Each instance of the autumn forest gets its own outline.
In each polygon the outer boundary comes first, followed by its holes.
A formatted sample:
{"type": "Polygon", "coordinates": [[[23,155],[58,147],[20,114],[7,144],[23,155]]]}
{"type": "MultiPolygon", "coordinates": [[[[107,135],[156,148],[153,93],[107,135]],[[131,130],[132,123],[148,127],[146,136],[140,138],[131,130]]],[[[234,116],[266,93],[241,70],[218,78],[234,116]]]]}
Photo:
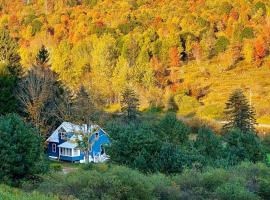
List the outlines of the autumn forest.
{"type": "Polygon", "coordinates": [[[265,0],[0,0],[0,199],[25,200],[86,200],[90,199],[107,200],[184,200],[188,199],[247,200],[270,199],[270,32],[270,0],[265,0]]]}
{"type": "Polygon", "coordinates": [[[269,49],[269,35],[270,25],[268,8],[269,2],[265,0],[260,1],[246,0],[229,1],[197,0],[183,0],[179,1],[163,0],[156,1],[150,0],[141,1],[132,0],[128,1],[120,0],[61,0],[57,1],[45,0],[15,0],[11,2],[2,0],[0,26],[10,32],[11,36],[18,41],[18,50],[21,58],[20,62],[25,72],[34,66],[36,55],[43,44],[49,51],[51,69],[58,74],[58,78],[71,90],[77,91],[82,85],[94,95],[97,104],[105,106],[111,111],[118,111],[121,91],[127,86],[133,87],[139,96],[142,110],[152,108],[170,109],[174,107],[183,116],[196,116],[218,119],[223,119],[223,112],[224,104],[230,93],[236,88],[242,88],[251,99],[258,115],[259,122],[265,123],[269,122],[269,81],[268,77],[270,64],[269,49]]]}

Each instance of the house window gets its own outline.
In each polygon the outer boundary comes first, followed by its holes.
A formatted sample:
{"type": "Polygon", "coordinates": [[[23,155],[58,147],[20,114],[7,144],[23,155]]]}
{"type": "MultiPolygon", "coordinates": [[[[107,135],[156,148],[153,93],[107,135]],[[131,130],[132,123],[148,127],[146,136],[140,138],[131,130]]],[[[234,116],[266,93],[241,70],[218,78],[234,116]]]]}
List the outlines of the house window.
{"type": "Polygon", "coordinates": [[[65,132],[61,132],[60,135],[61,139],[64,140],[66,139],[66,133],[65,132]]]}
{"type": "Polygon", "coordinates": [[[54,152],[55,154],[56,150],[56,144],[53,143],[52,146],[52,152],[54,152]]]}
{"type": "Polygon", "coordinates": [[[66,132],[62,127],[59,131],[60,138],[63,140],[66,140],[66,132]]]}
{"type": "Polygon", "coordinates": [[[74,149],[73,154],[75,156],[79,156],[80,154],[80,153],[79,149],[74,149]]]}
{"type": "Polygon", "coordinates": [[[102,144],[101,147],[101,154],[102,156],[105,152],[105,150],[102,144]]]}
{"type": "Polygon", "coordinates": [[[66,156],[72,156],[72,149],[66,148],[61,148],[60,151],[61,155],[66,156]]]}

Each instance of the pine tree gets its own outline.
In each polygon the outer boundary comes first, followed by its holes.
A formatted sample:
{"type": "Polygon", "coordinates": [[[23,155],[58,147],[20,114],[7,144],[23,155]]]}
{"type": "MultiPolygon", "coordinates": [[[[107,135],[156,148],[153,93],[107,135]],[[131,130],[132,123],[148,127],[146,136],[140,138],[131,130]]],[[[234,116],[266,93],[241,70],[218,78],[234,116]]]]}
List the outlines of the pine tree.
{"type": "Polygon", "coordinates": [[[138,114],[139,101],[137,97],[136,96],[135,92],[131,89],[130,88],[126,88],[123,92],[122,94],[121,107],[122,112],[125,114],[128,120],[132,120],[136,119],[136,118],[138,114]]]}
{"type": "Polygon", "coordinates": [[[224,125],[223,129],[226,131],[233,129],[240,129],[243,133],[250,132],[255,132],[256,119],[255,118],[255,113],[253,109],[249,104],[246,98],[241,89],[238,89],[233,92],[229,98],[228,102],[226,104],[225,112],[224,112],[227,117],[228,122],[224,125]]]}
{"type": "Polygon", "coordinates": [[[47,66],[48,63],[50,58],[49,57],[49,53],[47,49],[43,44],[42,46],[38,53],[36,57],[36,65],[39,66],[47,66]]]}
{"type": "Polygon", "coordinates": [[[14,90],[15,90],[17,83],[17,81],[21,71],[20,61],[20,57],[18,53],[18,46],[16,42],[13,38],[11,38],[7,30],[0,30],[0,85],[0,115],[3,114],[14,112],[16,112],[17,106],[17,101],[14,94],[15,94],[14,90]]]}
{"type": "Polygon", "coordinates": [[[92,119],[93,121],[94,116],[96,113],[96,111],[94,103],[89,94],[86,90],[84,86],[81,86],[74,100],[73,109],[72,108],[73,115],[75,119],[74,120],[81,124],[91,124],[92,119]]]}

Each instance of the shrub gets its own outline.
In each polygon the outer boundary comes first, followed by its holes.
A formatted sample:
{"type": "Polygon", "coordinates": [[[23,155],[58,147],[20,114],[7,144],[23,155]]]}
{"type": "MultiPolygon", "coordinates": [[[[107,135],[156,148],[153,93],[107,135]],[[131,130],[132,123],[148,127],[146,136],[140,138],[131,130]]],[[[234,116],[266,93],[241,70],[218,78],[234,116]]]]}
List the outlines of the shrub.
{"type": "Polygon", "coordinates": [[[266,6],[263,2],[260,1],[256,3],[254,7],[254,11],[256,12],[260,10],[261,10],[263,15],[267,15],[266,14],[267,11],[266,6]]]}
{"type": "Polygon", "coordinates": [[[224,3],[221,3],[220,10],[221,14],[225,14],[229,15],[233,7],[230,3],[226,2],[222,2],[224,3]]]}
{"type": "Polygon", "coordinates": [[[253,28],[249,27],[245,27],[242,31],[240,36],[241,40],[246,39],[244,38],[249,39],[255,38],[254,37],[254,33],[253,28]]]}
{"type": "Polygon", "coordinates": [[[50,165],[50,169],[54,171],[62,171],[62,165],[59,163],[53,163],[51,164],[50,165]]]}
{"type": "Polygon", "coordinates": [[[237,184],[226,183],[217,188],[216,192],[216,196],[220,199],[241,200],[252,200],[261,199],[257,195],[247,190],[246,189],[243,185],[237,184]]]}
{"type": "Polygon", "coordinates": [[[66,175],[61,174],[61,176],[52,173],[51,177],[41,184],[38,190],[44,193],[52,193],[60,195],[64,199],[69,196],[69,197],[73,196],[77,199],[83,200],[94,199],[110,199],[114,200],[121,199],[125,199],[144,200],[153,199],[153,187],[151,183],[147,181],[146,176],[138,172],[139,171],[129,169],[125,167],[115,166],[107,171],[102,173],[95,170],[86,171],[79,169],[66,175]]]}
{"type": "Polygon", "coordinates": [[[43,195],[39,193],[35,192],[31,193],[26,193],[14,188],[9,187],[4,185],[0,185],[0,200],[35,200],[39,199],[44,200],[58,200],[58,198],[56,197],[43,195]]]}
{"type": "Polygon", "coordinates": [[[215,46],[216,53],[221,53],[225,51],[230,43],[228,39],[224,36],[220,36],[217,40],[215,46]]]}
{"type": "Polygon", "coordinates": [[[33,36],[40,31],[42,26],[42,22],[37,19],[36,19],[32,21],[32,34],[33,36]]]}

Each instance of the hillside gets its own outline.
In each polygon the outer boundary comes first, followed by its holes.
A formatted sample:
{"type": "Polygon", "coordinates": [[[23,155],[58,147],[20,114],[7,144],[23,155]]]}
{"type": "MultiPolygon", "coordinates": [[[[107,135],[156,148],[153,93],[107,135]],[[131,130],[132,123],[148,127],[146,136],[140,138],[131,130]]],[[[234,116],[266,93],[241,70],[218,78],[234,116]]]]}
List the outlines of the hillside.
{"type": "Polygon", "coordinates": [[[99,105],[104,108],[119,104],[121,91],[128,85],[133,87],[140,98],[141,108],[158,107],[164,109],[177,108],[181,115],[222,119],[224,105],[230,93],[237,88],[243,88],[256,110],[258,121],[262,123],[270,123],[270,81],[269,77],[270,71],[269,45],[270,41],[270,4],[268,0],[157,0],[57,0],[33,0],[23,1],[19,0],[9,1],[1,0],[0,27],[9,30],[12,37],[17,39],[19,46],[20,61],[25,71],[33,65],[38,51],[43,44],[49,49],[51,69],[57,73],[60,80],[72,90],[76,90],[83,84],[94,97],[99,105]]]}

